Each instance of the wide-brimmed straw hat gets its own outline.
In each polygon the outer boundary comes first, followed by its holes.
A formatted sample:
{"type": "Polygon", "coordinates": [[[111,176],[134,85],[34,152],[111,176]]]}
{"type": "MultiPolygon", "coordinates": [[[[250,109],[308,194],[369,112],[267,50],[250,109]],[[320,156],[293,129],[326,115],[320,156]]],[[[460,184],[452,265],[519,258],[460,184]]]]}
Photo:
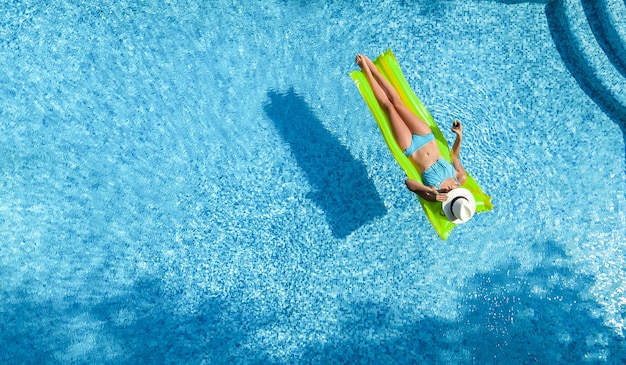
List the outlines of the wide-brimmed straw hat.
{"type": "Polygon", "coordinates": [[[443,210],[447,218],[452,222],[456,224],[461,224],[470,220],[476,212],[476,202],[474,197],[470,191],[464,188],[457,188],[448,192],[446,201],[442,203],[443,210]]]}

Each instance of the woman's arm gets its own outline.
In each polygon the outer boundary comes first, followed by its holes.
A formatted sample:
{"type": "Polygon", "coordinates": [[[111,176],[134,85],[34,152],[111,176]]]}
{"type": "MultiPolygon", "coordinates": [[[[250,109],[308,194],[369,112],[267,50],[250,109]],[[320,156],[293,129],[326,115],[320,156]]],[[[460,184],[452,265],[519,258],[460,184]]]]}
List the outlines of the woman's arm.
{"type": "Polygon", "coordinates": [[[462,124],[459,120],[455,119],[453,122],[453,125],[451,130],[456,134],[456,138],[453,144],[453,146],[451,150],[452,159],[458,158],[460,153],[460,149],[462,140],[462,128],[463,130],[462,124]]]}
{"type": "Polygon", "coordinates": [[[405,182],[406,185],[409,190],[417,194],[424,199],[432,202],[436,202],[438,201],[443,202],[447,200],[447,194],[441,193],[434,187],[426,186],[414,180],[410,179],[406,179],[405,182]]]}
{"type": "Polygon", "coordinates": [[[457,173],[457,179],[462,186],[466,180],[466,172],[463,167],[460,161],[460,150],[462,139],[462,125],[460,121],[455,119],[453,123],[452,130],[456,135],[451,152],[451,156],[453,165],[457,173]]]}

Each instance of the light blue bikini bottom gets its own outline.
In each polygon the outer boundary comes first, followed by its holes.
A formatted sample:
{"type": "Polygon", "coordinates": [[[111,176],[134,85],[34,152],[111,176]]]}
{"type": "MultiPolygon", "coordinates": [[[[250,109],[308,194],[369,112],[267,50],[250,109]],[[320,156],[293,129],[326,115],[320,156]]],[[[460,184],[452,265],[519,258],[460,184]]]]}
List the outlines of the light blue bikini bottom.
{"type": "Polygon", "coordinates": [[[434,140],[435,138],[432,132],[430,134],[424,135],[412,134],[412,140],[410,145],[405,151],[404,149],[404,154],[408,157],[410,157],[414,152],[418,150],[422,147],[429,142],[434,140]]]}

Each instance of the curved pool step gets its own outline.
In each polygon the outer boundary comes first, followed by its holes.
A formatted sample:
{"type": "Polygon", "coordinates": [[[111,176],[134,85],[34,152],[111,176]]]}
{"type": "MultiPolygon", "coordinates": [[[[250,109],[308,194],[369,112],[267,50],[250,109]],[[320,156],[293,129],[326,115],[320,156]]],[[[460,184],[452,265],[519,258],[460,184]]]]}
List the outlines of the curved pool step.
{"type": "Polygon", "coordinates": [[[596,39],[616,69],[626,78],[626,3],[622,0],[582,0],[582,4],[589,22],[592,31],[596,39]]]}
{"type": "Polygon", "coordinates": [[[622,0],[603,0],[601,2],[603,6],[603,10],[607,20],[612,28],[607,30],[607,37],[609,42],[617,54],[624,67],[626,68],[626,1],[622,0]]]}
{"type": "Polygon", "coordinates": [[[546,14],[555,44],[562,58],[572,75],[580,86],[598,106],[624,129],[626,125],[626,77],[619,72],[594,35],[590,21],[587,17],[583,4],[583,0],[556,0],[546,5],[546,14]]]}

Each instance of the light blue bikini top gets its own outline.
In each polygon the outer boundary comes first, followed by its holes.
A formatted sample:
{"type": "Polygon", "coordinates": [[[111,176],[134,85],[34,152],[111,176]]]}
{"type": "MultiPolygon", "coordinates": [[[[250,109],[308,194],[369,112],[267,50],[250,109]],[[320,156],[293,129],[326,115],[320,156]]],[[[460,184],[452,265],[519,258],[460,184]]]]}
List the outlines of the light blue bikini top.
{"type": "Polygon", "coordinates": [[[456,172],[452,164],[440,157],[433,165],[431,165],[428,169],[422,173],[423,184],[427,186],[433,186],[439,188],[442,182],[450,178],[454,178],[459,186],[460,187],[461,185],[456,177],[456,172]]]}

